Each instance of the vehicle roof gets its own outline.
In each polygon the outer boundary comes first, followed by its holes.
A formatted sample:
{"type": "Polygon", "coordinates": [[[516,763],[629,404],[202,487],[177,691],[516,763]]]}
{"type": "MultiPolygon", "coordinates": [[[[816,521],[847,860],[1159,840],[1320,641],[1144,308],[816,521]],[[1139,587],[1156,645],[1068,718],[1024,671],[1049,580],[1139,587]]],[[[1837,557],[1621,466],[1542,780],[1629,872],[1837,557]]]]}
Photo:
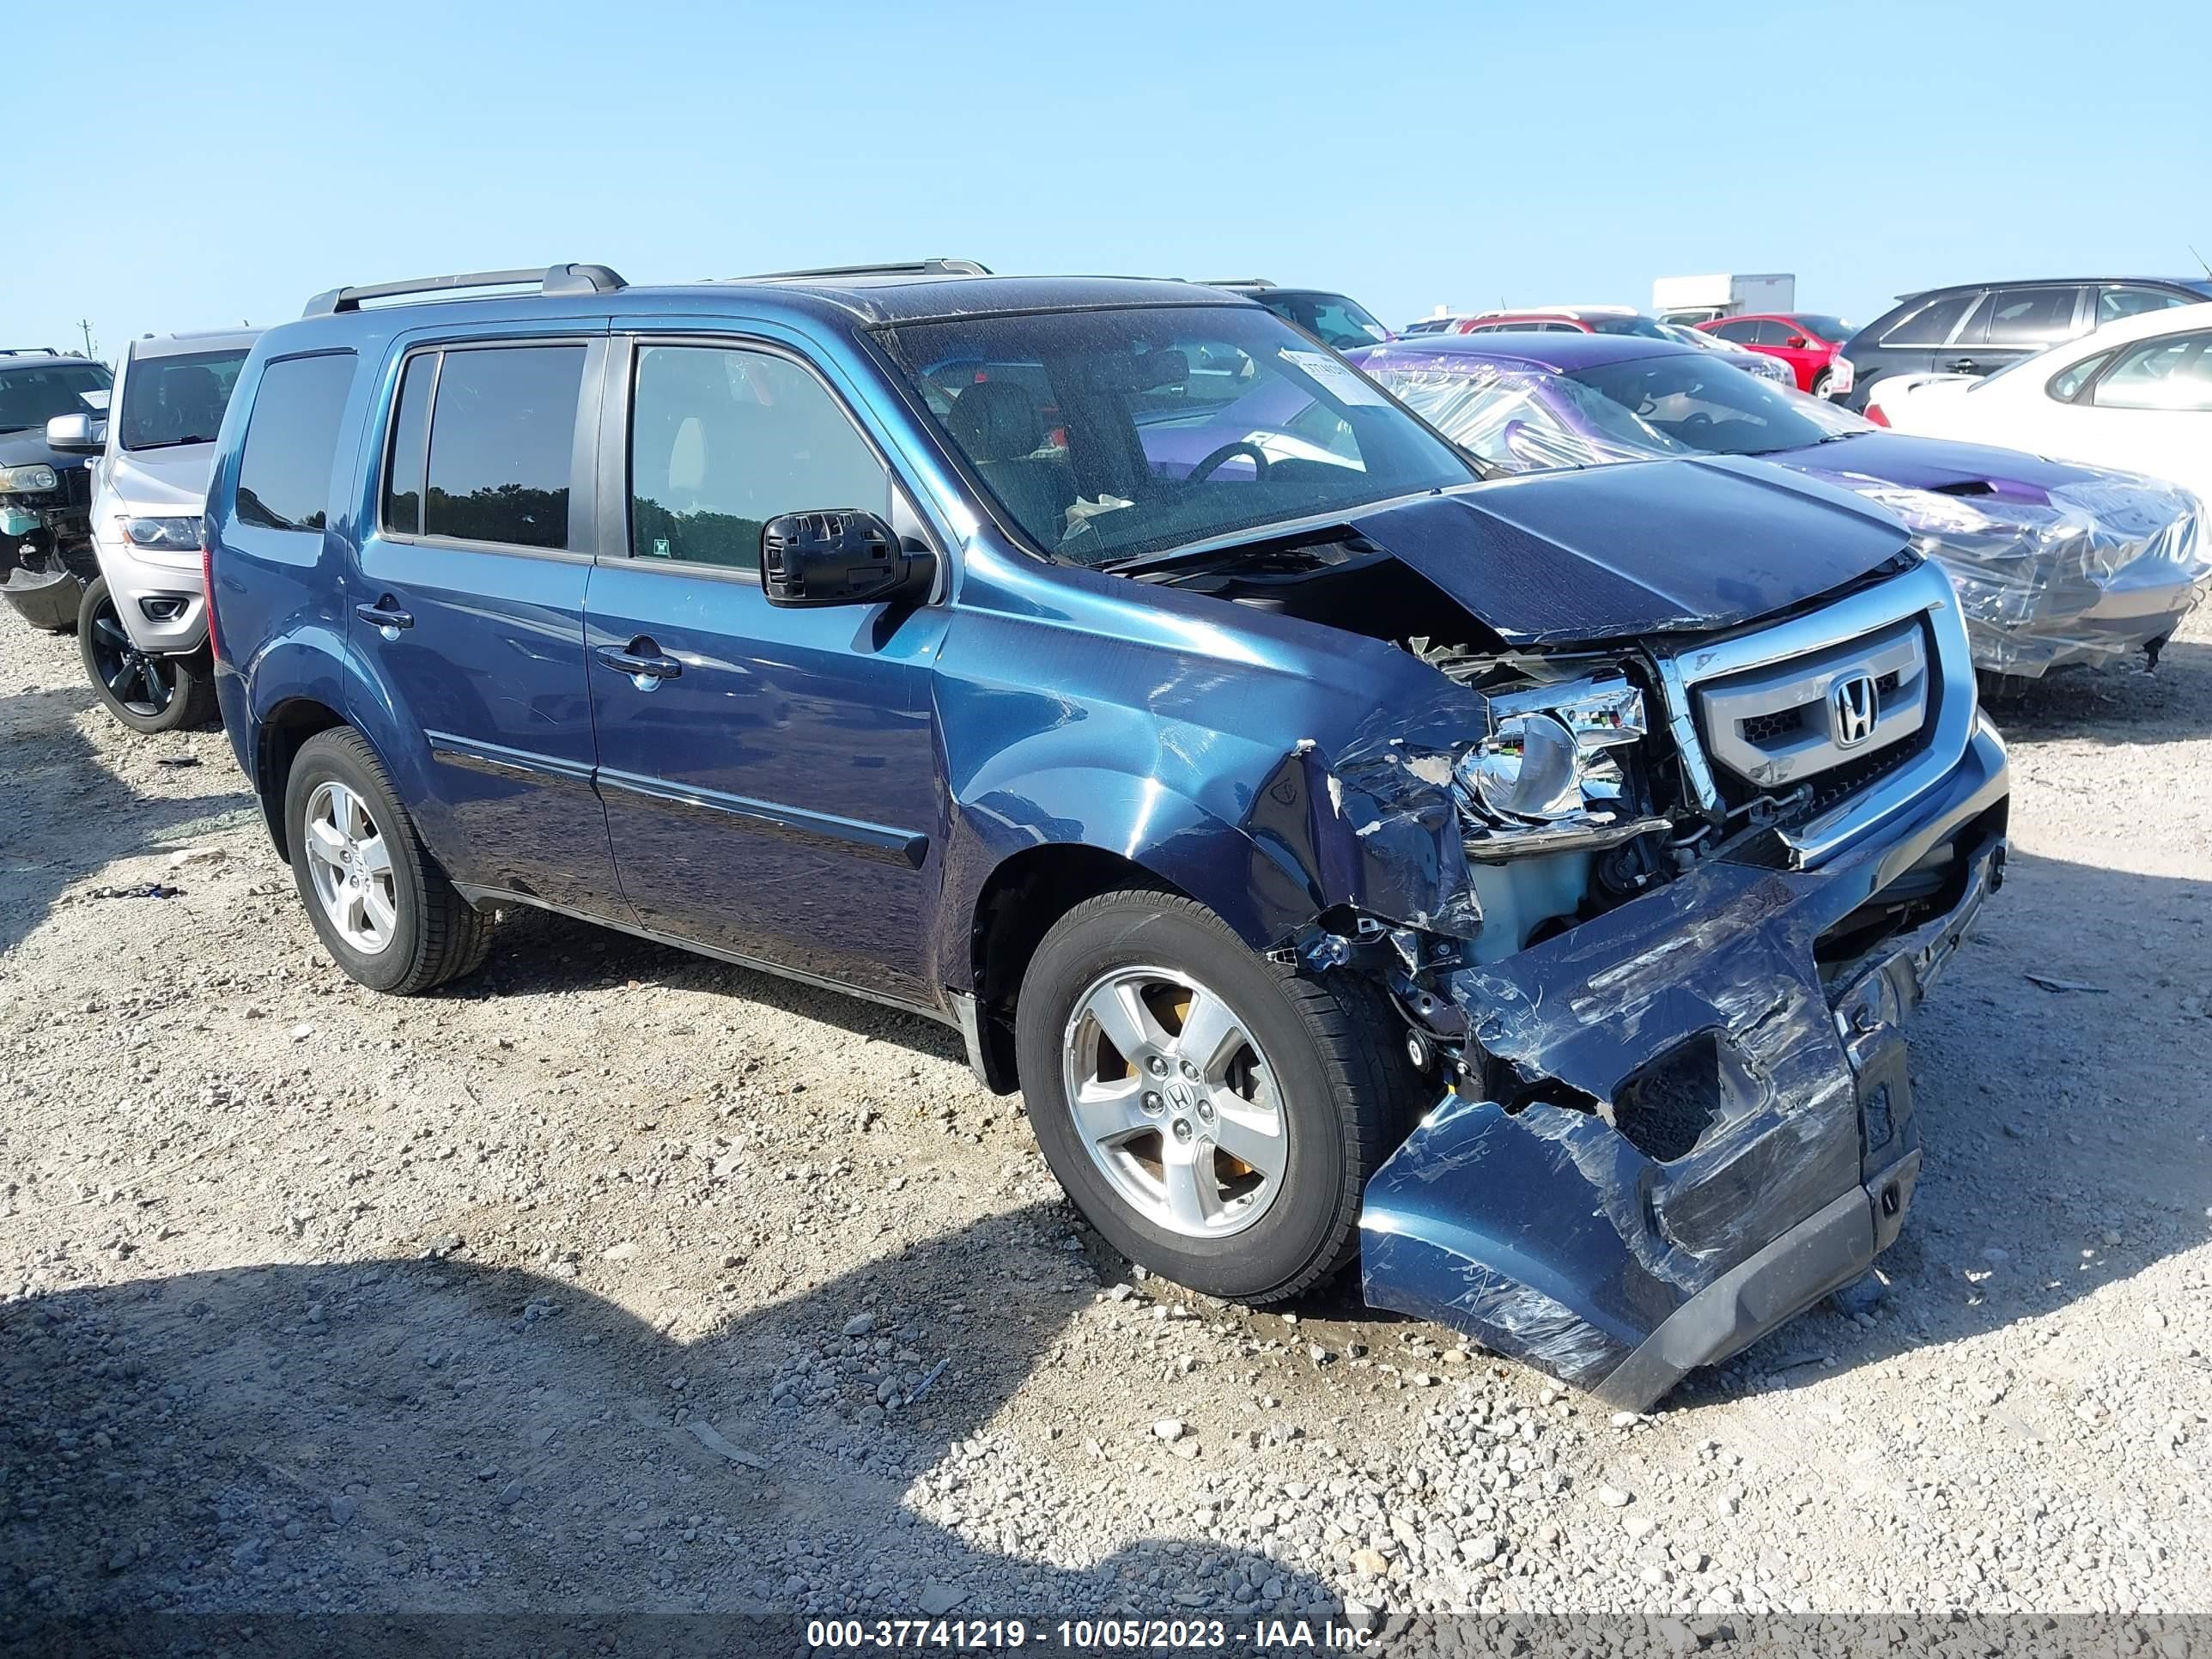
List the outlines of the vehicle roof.
{"type": "Polygon", "coordinates": [[[1017,276],[934,274],[738,279],[659,286],[633,285],[600,292],[547,295],[532,293],[416,299],[313,314],[269,331],[284,347],[316,339],[348,340],[365,331],[382,333],[451,320],[462,325],[527,319],[533,317],[696,318],[711,316],[808,323],[846,329],[1054,310],[1250,305],[1255,302],[1222,290],[1178,280],[1102,276],[1017,276]]]}
{"type": "Polygon", "coordinates": [[[1600,316],[1632,317],[1643,314],[1632,307],[1613,304],[1567,303],[1495,307],[1474,314],[1483,320],[1527,316],[1562,317],[1578,319],[1600,316]]]}
{"type": "Polygon", "coordinates": [[[2093,283],[2152,283],[2191,289],[2212,296],[2212,276],[2095,275],[1978,280],[1935,286],[1898,295],[1899,303],[1920,300],[1934,295],[1995,288],[2082,285],[2093,283]]]}
{"type": "Polygon", "coordinates": [[[234,347],[250,349],[264,330],[248,327],[237,329],[198,331],[143,336],[129,343],[128,353],[135,360],[194,354],[234,347]]]}
{"type": "Polygon", "coordinates": [[[48,353],[44,348],[17,348],[0,352],[0,369],[14,367],[52,367],[58,365],[101,366],[95,360],[74,353],[48,353]]]}
{"type": "Polygon", "coordinates": [[[1482,335],[1426,336],[1358,349],[1354,360],[1387,367],[1392,361],[1422,356],[1449,356],[1567,374],[1581,368],[1661,356],[1711,356],[1705,349],[1641,336],[1503,331],[1482,335]]]}

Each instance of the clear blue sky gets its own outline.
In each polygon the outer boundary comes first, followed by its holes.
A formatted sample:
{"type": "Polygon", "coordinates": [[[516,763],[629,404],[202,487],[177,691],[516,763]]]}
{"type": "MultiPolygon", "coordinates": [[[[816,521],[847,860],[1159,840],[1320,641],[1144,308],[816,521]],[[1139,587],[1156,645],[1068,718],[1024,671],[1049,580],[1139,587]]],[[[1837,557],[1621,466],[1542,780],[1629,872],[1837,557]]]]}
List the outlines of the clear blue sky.
{"type": "Polygon", "coordinates": [[[1794,270],[1800,306],[1865,319],[1898,290],[1982,276],[2192,270],[2189,242],[2212,257],[2212,123],[2204,100],[2212,6],[2197,3],[1942,5],[1484,7],[1344,0],[1324,5],[842,3],[352,4],[102,0],[43,9],[4,77],[12,151],[0,343],[75,342],[83,318],[108,356],[128,333],[285,319],[320,288],[443,270],[592,259],[647,282],[941,252],[1010,270],[1264,276],[1347,290],[1395,325],[1433,307],[1569,300],[1647,303],[1655,275],[1794,270]]]}

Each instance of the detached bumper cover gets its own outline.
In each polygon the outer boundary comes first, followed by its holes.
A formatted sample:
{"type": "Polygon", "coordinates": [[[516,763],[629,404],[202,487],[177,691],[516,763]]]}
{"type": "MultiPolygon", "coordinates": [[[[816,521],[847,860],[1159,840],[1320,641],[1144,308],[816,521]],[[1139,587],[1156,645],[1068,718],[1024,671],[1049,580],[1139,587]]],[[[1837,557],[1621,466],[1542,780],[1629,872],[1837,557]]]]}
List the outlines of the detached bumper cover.
{"type": "Polygon", "coordinates": [[[1905,829],[1809,872],[1717,862],[1508,960],[1456,973],[1450,986],[1481,1043],[1534,1088],[1521,1109],[1450,1095],[1371,1179],[1363,1206],[1363,1280],[1368,1302],[1456,1327],[1626,1409],[1648,1407],[1692,1368],[1725,1358],[1863,1270],[1896,1236],[1920,1165],[1900,1023],[1949,958],[2002,872],[2007,773],[2002,743],[1982,725],[1959,766],[1905,829]],[[1948,908],[1824,981],[1814,945],[1875,898],[1927,880],[1939,871],[1948,908]]]}

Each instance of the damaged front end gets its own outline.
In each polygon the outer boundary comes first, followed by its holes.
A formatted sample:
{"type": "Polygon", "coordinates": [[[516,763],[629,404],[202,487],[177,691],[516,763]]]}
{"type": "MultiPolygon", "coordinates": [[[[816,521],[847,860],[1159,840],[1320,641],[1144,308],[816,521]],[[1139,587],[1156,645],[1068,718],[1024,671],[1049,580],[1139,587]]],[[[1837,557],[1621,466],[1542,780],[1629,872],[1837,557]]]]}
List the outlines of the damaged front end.
{"type": "Polygon", "coordinates": [[[1367,1186],[1360,1226],[1367,1301],[1450,1325],[1627,1409],[1648,1407],[1691,1368],[1721,1359],[1863,1269],[1897,1236],[1920,1158],[1900,1026],[2002,877],[2007,775],[2002,744],[1976,710],[1964,621],[1945,578],[1924,564],[1777,623],[1705,639],[1648,638],[1634,649],[1462,653],[1408,642],[1455,684],[1432,711],[1400,709],[1331,755],[1302,744],[1264,787],[1247,826],[1256,842],[1340,899],[1283,947],[1310,970],[1365,973],[1389,987],[1437,1103],[1367,1186]],[[1466,740],[1467,690],[1487,702],[1488,734],[1466,740]]]}

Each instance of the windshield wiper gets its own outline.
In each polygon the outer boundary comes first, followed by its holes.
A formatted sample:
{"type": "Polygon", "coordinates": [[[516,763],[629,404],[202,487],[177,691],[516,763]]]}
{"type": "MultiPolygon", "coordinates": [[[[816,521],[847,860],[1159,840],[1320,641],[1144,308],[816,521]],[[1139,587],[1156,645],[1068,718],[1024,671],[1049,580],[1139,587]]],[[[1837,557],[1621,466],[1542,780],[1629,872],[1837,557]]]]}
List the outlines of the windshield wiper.
{"type": "Polygon", "coordinates": [[[204,436],[191,436],[151,443],[124,446],[132,453],[138,453],[197,444],[210,443],[216,441],[216,434],[204,436]]]}

